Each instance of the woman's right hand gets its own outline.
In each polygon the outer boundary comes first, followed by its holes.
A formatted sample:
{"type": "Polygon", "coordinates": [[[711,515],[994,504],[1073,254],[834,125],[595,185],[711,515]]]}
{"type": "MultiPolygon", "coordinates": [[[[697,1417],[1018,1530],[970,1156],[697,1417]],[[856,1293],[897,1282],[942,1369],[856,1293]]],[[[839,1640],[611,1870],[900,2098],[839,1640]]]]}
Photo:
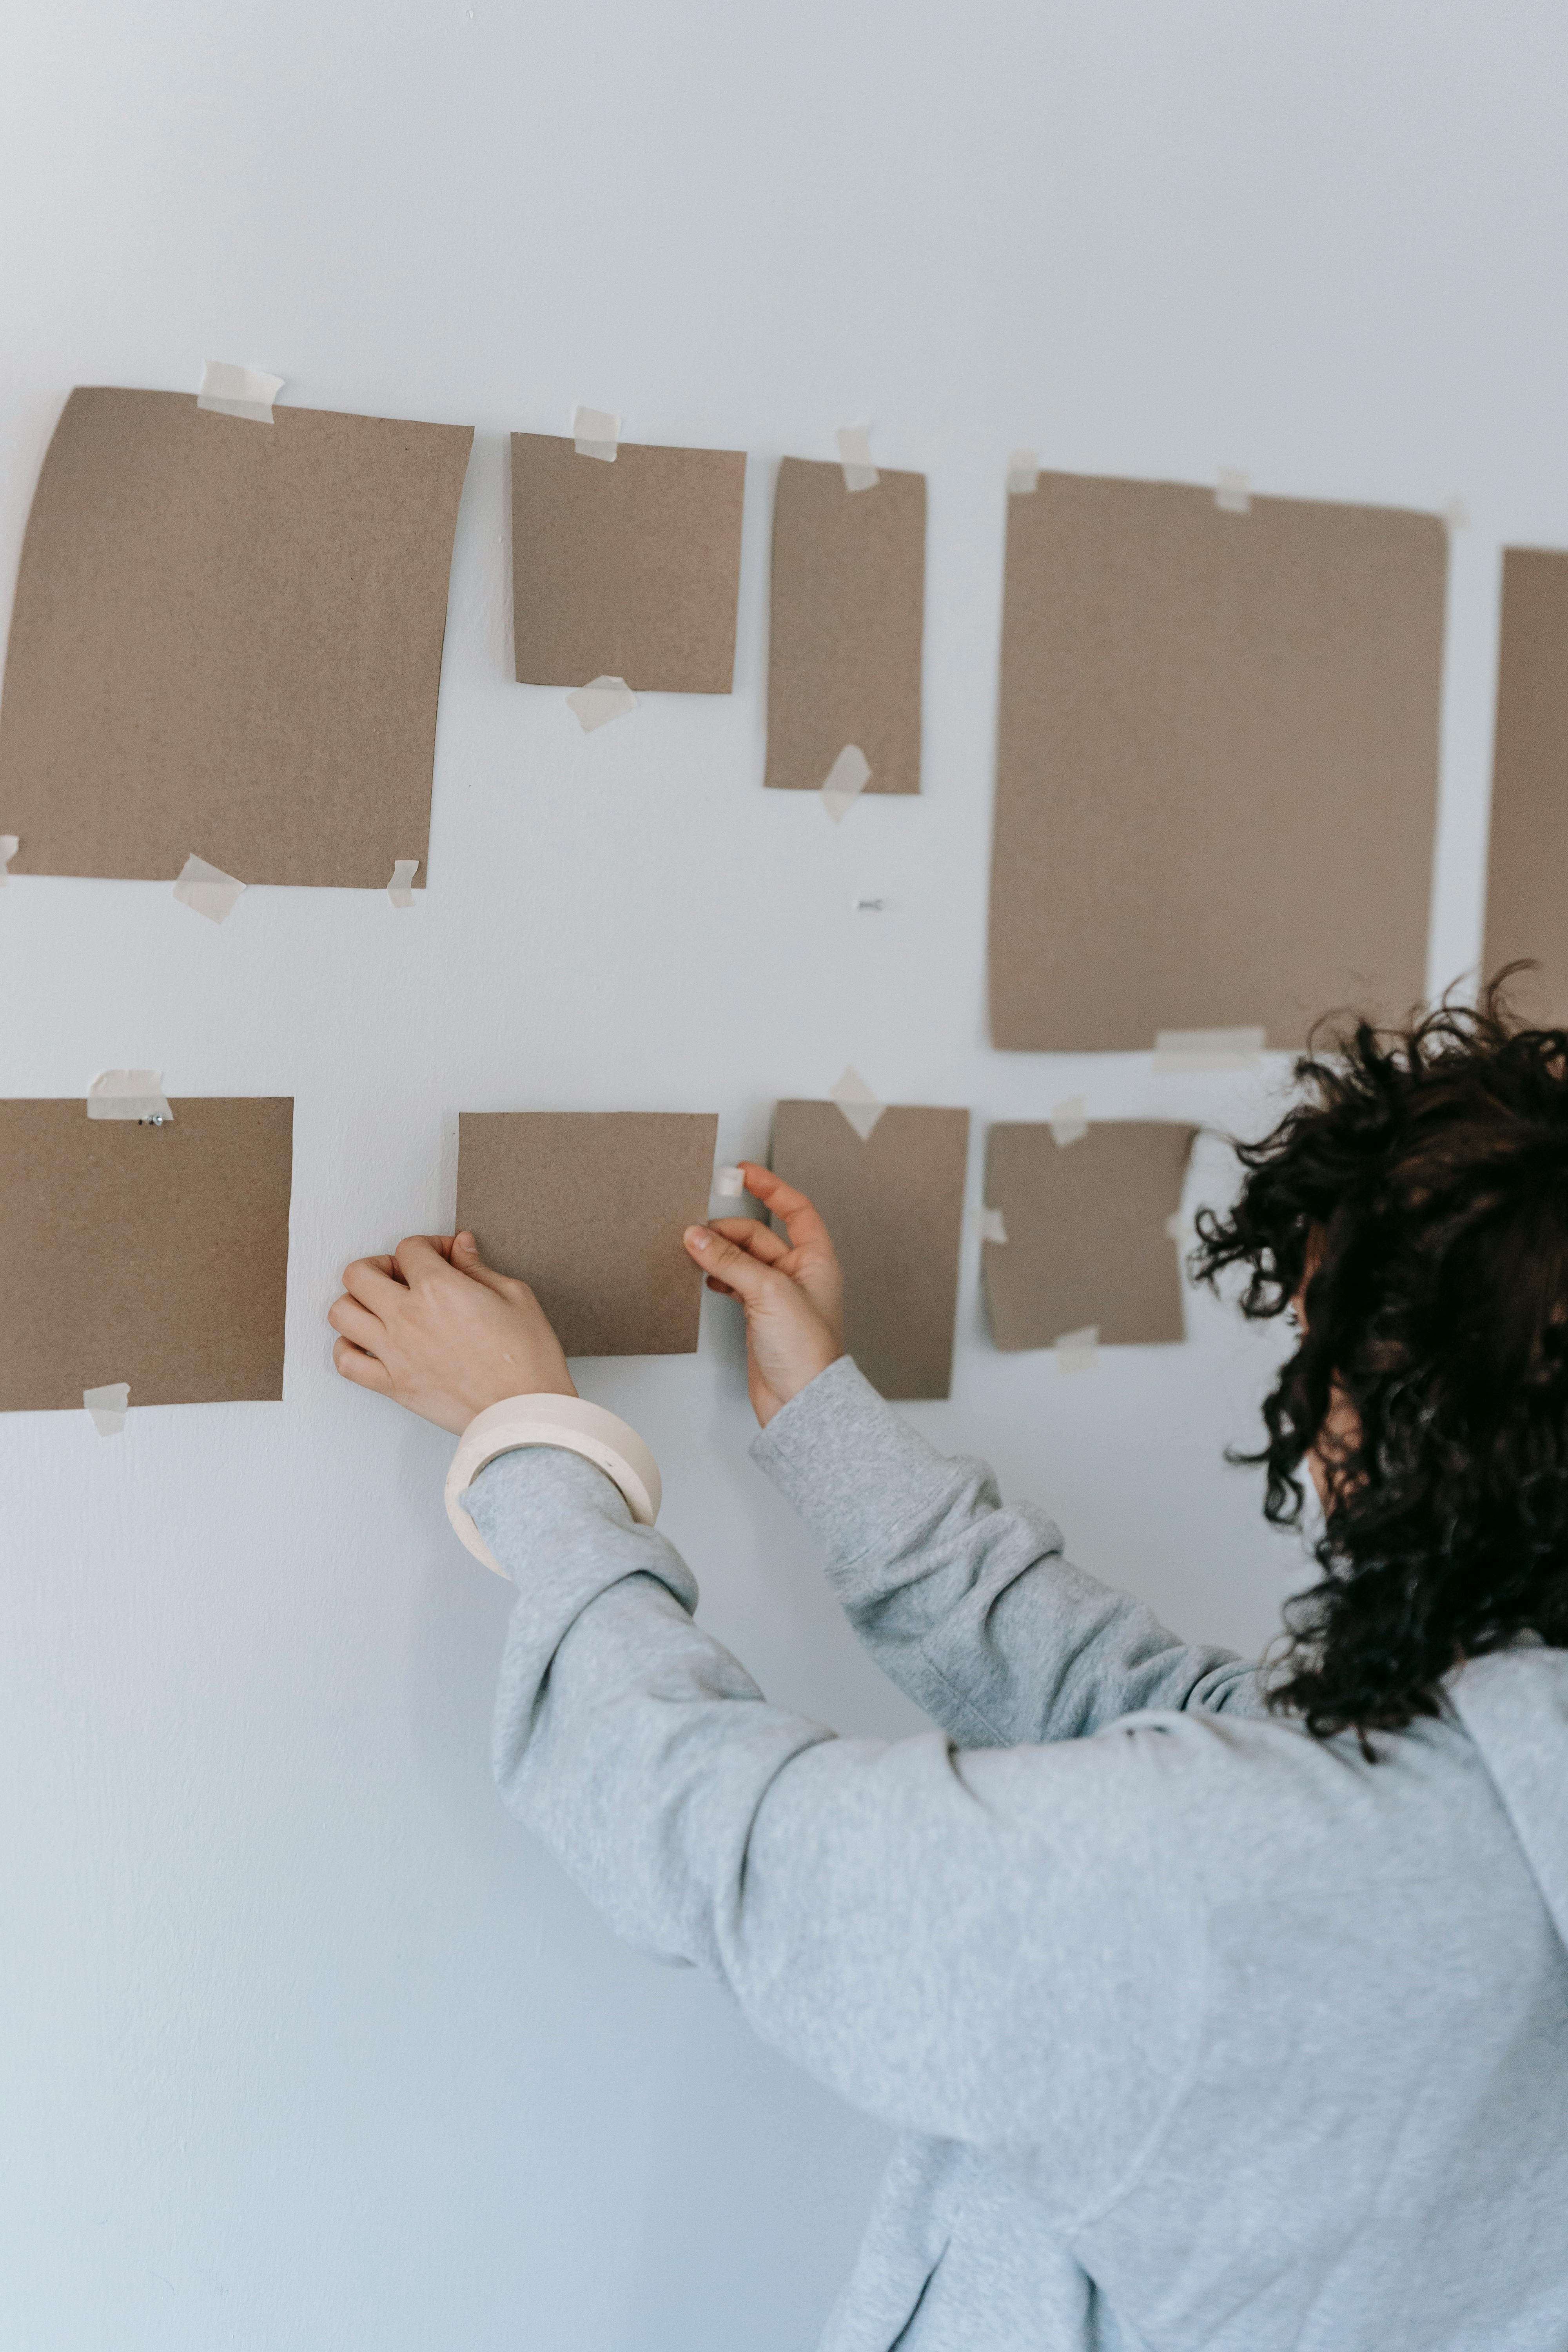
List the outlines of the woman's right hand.
{"type": "Polygon", "coordinates": [[[784,1223],[789,1239],[781,1239],[765,1222],[748,1218],[722,1218],[686,1230],[684,1245],[707,1276],[709,1288],[740,1298],[746,1317],[749,1395],[760,1424],[765,1426],[784,1404],[843,1353],[842,1275],[826,1230],[816,1211],[804,1195],[757,1163],[742,1162],[747,1191],[784,1223]]]}

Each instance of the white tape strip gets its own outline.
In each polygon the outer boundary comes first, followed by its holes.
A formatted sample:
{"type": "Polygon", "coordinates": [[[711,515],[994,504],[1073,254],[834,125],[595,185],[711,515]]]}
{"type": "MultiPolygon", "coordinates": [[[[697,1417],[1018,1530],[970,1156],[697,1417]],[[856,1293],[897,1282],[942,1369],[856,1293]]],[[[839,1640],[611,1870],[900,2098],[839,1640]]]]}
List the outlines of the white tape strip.
{"type": "Polygon", "coordinates": [[[388,888],[388,896],[395,908],[411,908],[415,903],[413,883],[420,860],[395,860],[388,888]]]}
{"type": "Polygon", "coordinates": [[[1184,1230],[1182,1213],[1179,1210],[1172,1213],[1165,1222],[1163,1230],[1166,1237],[1178,1244],[1184,1239],[1184,1230]]]}
{"type": "Polygon", "coordinates": [[[847,1066],[829,1092],[830,1097],[862,1141],[868,1140],[887,1108],[876,1096],[852,1066],[847,1066]]]}
{"type": "Polygon", "coordinates": [[[731,1199],[742,1197],[745,1190],[743,1170],[738,1166],[721,1167],[715,1172],[714,1192],[719,1198],[731,1199]]]}
{"type": "Polygon", "coordinates": [[[1247,513],[1250,507],[1249,475],[1244,470],[1221,467],[1218,471],[1215,504],[1221,510],[1235,513],[1247,513]]]}
{"type": "Polygon", "coordinates": [[[1440,511],[1447,529],[1450,532],[1468,527],[1471,520],[1466,500],[1457,496],[1447,500],[1440,511]]]}
{"type": "Polygon", "coordinates": [[[613,463],[616,458],[621,419],[617,415],[579,405],[573,411],[572,428],[576,454],[613,463]]]}
{"type": "Polygon", "coordinates": [[[99,1075],[89,1085],[85,1106],[89,1119],[172,1122],[174,1114],[163,1089],[161,1070],[109,1070],[99,1075]]]}
{"type": "Polygon", "coordinates": [[[198,408],[268,425],[274,423],[273,404],[285,380],[251,368],[226,362],[207,361],[197,396],[198,408]]]}
{"type": "Polygon", "coordinates": [[[1008,1239],[1003,1213],[996,1208],[986,1207],[982,1210],[981,1225],[981,1237],[983,1242],[1005,1245],[1008,1239]]]}
{"type": "Polygon", "coordinates": [[[173,888],[177,900],[217,924],[225,921],[247,886],[193,854],[188,858],[173,888]]]}
{"type": "Polygon", "coordinates": [[[20,846],[19,836],[0,834],[0,887],[5,887],[9,879],[7,868],[11,858],[15,856],[20,846]]]}
{"type": "Polygon", "coordinates": [[[128,1408],[129,1384],[120,1381],[83,1391],[83,1403],[100,1439],[123,1434],[128,1408]]]}
{"type": "Polygon", "coordinates": [[[1059,1335],[1054,1344],[1058,1370],[1064,1373],[1086,1372],[1096,1368],[1099,1359],[1099,1327],[1092,1326],[1059,1335]]]}
{"type": "Polygon", "coordinates": [[[1238,1028],[1157,1033],[1154,1052],[1154,1068],[1162,1073],[1238,1069],[1255,1066],[1267,1044],[1263,1028],[1238,1028]]]}
{"type": "Polygon", "coordinates": [[[1041,467],[1038,451],[1021,449],[1011,452],[1007,467],[1006,487],[1009,495],[1025,495],[1037,493],[1041,467]]]}
{"type": "Polygon", "coordinates": [[[596,678],[584,687],[569,691],[565,698],[568,708],[573,710],[584,732],[590,732],[635,710],[637,706],[637,699],[621,677],[605,676],[596,678]]]}
{"type": "Polygon", "coordinates": [[[850,744],[844,747],[835,760],[820,789],[821,803],[826,814],[837,824],[841,823],[869,781],[872,771],[858,745],[850,744]]]}
{"type": "Polygon", "coordinates": [[[1067,1147],[1083,1139],[1089,1132],[1083,1097],[1070,1097],[1058,1104],[1050,1114],[1049,1122],[1054,1141],[1059,1147],[1067,1147]]]}
{"type": "Polygon", "coordinates": [[[853,492],[867,490],[879,485],[879,474],[872,458],[869,442],[869,427],[863,425],[838,428],[836,436],[847,491],[853,492]]]}

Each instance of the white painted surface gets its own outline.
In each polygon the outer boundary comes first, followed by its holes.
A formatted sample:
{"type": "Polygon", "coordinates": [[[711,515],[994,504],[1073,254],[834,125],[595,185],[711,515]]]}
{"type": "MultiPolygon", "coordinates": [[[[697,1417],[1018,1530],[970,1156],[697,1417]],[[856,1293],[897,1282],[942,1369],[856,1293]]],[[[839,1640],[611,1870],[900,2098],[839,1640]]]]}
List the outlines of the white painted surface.
{"type": "MultiPolygon", "coordinates": [[[[6,1419],[0,1665],[0,2339],[32,2352],[788,2352],[809,2346],[858,2233],[886,2138],[754,2043],[719,1992],[621,1951],[493,1798],[487,1719],[506,1595],[450,1539],[439,1501],[447,1440],[334,1381],[321,1318],[345,1257],[450,1214],[458,1108],[717,1108],[721,1160],[761,1147],[776,1095],[821,1093],[850,1060],[886,1099],[969,1104],[976,1124],[955,1396],[913,1416],[945,1443],[989,1451],[1008,1489],[1049,1498],[1084,1562],[1145,1592],[1186,1633],[1259,1641],[1296,1566],[1219,1452],[1249,1433],[1269,1349],[1198,1309],[1190,1350],[1110,1353],[1087,1380],[988,1349],[975,1290],[983,1128],[1083,1094],[1090,1114],[1253,1115],[1237,1079],[1154,1077],[1149,1061],[996,1056],[984,1044],[984,942],[1005,467],[1016,445],[1057,466],[1207,480],[1244,465],[1258,489],[1470,508],[1456,552],[1434,976],[1446,981],[1477,952],[1499,542],[1568,541],[1561,257],[1568,25],[1542,7],[1144,6],[500,5],[67,0],[8,18],[0,82],[0,572],[8,590],[39,455],[72,383],[194,388],[213,350],[282,373],[288,402],[476,425],[453,582],[427,890],[402,915],[379,893],[250,890],[220,931],[151,885],[18,879],[0,901],[1,1092],[76,1094],[105,1066],[160,1065],[171,1093],[292,1092],[297,1149],[285,1403],[138,1412],[112,1447],[79,1414],[6,1419]],[[564,429],[579,400],[615,403],[627,436],[750,448],[738,692],[731,701],[647,697],[630,720],[585,738],[558,695],[506,682],[502,435],[564,429]],[[881,459],[931,474],[925,797],[869,802],[835,829],[809,798],[762,793],[767,508],[780,453],[832,457],[837,421],[871,417],[881,459]]],[[[587,1368],[583,1385],[647,1433],[666,1473],[666,1523],[703,1579],[706,1616],[779,1697],[857,1731],[914,1720],[855,1652],[785,1512],[752,1470],[731,1310],[710,1299],[697,1360],[587,1368]]],[[[1281,888],[1331,891],[1325,860],[1281,888]]]]}

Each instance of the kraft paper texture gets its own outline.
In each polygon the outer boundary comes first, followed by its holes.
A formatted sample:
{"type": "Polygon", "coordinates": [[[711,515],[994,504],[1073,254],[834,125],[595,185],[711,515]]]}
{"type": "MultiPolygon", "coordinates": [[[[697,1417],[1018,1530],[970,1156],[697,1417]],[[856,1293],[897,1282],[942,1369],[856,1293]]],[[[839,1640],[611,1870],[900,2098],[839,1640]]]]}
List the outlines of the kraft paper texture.
{"type": "Polygon", "coordinates": [[[744,452],[619,445],[613,463],[579,456],[573,438],[519,433],[511,436],[511,497],[515,673],[519,683],[578,688],[604,674],[622,678],[632,690],[726,694],[732,690],[745,463],[744,452]]]}
{"type": "Polygon", "coordinates": [[[999,1123],[988,1134],[985,1205],[1002,1213],[1008,1241],[983,1244],[982,1276],[992,1334],[999,1350],[1050,1348],[1061,1335],[1098,1325],[1100,1345],[1179,1342],[1184,1336],[1179,1248],[1165,1228],[1178,1209],[1195,1129],[1163,1121],[1093,1123],[1079,1140],[1058,1146],[1048,1124],[999,1123]]]}
{"type": "Polygon", "coordinates": [[[486,1264],[531,1284],[569,1357],[685,1353],[698,1348],[701,1276],[681,1244],[686,1226],[708,1222],[717,1135],[717,1114],[461,1113],[457,1203],[458,1230],[472,1229],[486,1264]]]}
{"type": "Polygon", "coordinates": [[[1510,549],[1504,551],[1501,629],[1496,724],[1484,971],[1489,975],[1516,958],[1535,958],[1541,969],[1510,983],[1510,993],[1528,1018],[1551,1025],[1568,1024],[1568,552],[1510,549]]]}
{"type": "Polygon", "coordinates": [[[964,1109],[899,1106],[886,1108],[868,1140],[862,1141],[833,1101],[785,1100],[776,1108],[771,1161],[773,1171],[809,1197],[827,1225],[845,1276],[845,1345],[870,1382],[889,1400],[946,1398],[950,1391],[970,1114],[964,1109]]]}
{"type": "Polygon", "coordinates": [[[997,1046],[1028,1050],[1150,1050],[1159,1031],[1263,1026],[1270,1047],[1299,1048],[1317,1016],[1348,1005],[1390,1019],[1423,996],[1436,802],[1447,535],[1436,516],[1254,496],[1245,514],[1220,510],[1212,489],[1042,473],[1037,492],[1009,498],[990,931],[991,1024],[997,1046]]]}
{"type": "Polygon", "coordinates": [[[913,793],[920,789],[926,479],[921,474],[882,471],[874,488],[850,493],[840,465],[784,458],[779,468],[773,522],[765,785],[776,788],[818,791],[844,747],[856,744],[870,765],[868,793],[913,793]]]}
{"type": "Polygon", "coordinates": [[[83,388],[70,394],[45,459],[25,537],[0,708],[0,824],[22,837],[12,872],[174,880],[192,852],[247,884],[340,885],[384,890],[397,859],[418,859],[417,888],[426,881],[435,729],[453,534],[472,431],[279,406],[270,426],[199,409],[194,395],[83,388]]]}
{"type": "Polygon", "coordinates": [[[0,1411],[82,1409],[83,1390],[128,1381],[131,1406],[281,1398],[294,1106],[290,1098],[174,1098],[171,1125],[89,1120],[83,1099],[0,1101],[0,1228],[6,1268],[5,1308],[0,1315],[0,1411]]]}

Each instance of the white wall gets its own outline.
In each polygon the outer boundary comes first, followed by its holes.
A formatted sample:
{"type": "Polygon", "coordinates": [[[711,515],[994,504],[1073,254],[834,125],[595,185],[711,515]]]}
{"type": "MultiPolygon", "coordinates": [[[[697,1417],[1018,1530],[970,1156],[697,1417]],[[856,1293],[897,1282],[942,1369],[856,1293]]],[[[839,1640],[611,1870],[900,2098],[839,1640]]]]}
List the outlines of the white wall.
{"type": "MultiPolygon", "coordinates": [[[[982,987],[1005,454],[1031,443],[1055,466],[1200,479],[1237,463],[1267,490],[1471,509],[1456,552],[1433,976],[1447,981],[1477,953],[1499,543],[1567,541],[1562,10],[1373,0],[1074,5],[435,0],[63,0],[8,15],[0,60],[0,570],[8,589],[38,459],[72,383],[191,388],[208,355],[273,368],[300,404],[474,423],[441,701],[428,895],[406,916],[377,894],[254,890],[219,931],[150,885],[23,880],[0,898],[0,1093],[79,1095],[100,1066],[161,1065],[171,1093],[291,1092],[297,1142],[285,1402],[143,1412],[109,1445],[78,1415],[9,1416],[1,1426],[0,2340],[29,2352],[788,2352],[809,2346],[858,2232],[886,2137],[756,2045],[716,1990],[622,1952],[493,1796],[487,1717],[507,1595],[453,1544],[438,1500],[447,1441],[334,1380],[322,1318],[345,1258],[450,1216],[458,1108],[717,1108],[723,1156],[761,1148],[775,1096],[819,1093],[851,1059],[889,1098],[972,1106],[973,1212],[984,1127],[1085,1090],[1092,1114],[1261,1115],[1223,1079],[1154,1080],[1145,1056],[1071,1064],[988,1050],[982,987]],[[635,719],[584,739],[557,695],[506,682],[502,436],[563,427],[575,399],[620,409],[627,436],[751,449],[738,690],[731,701],[647,698],[635,719]],[[885,461],[931,475],[925,795],[865,804],[837,832],[808,797],[762,793],[767,516],[778,454],[831,455],[834,426],[869,415],[885,461]],[[858,887],[889,897],[883,917],[850,914],[858,887]]],[[[912,1417],[1056,1507],[1081,1559],[1152,1597],[1184,1632],[1258,1643],[1300,1564],[1219,1451],[1249,1433],[1270,1350],[1196,1307],[1189,1349],[1119,1352],[1081,1381],[987,1348],[969,1242],[953,1400],[912,1417]]],[[[641,1425],[665,1465],[668,1525],[703,1580],[706,1616],[777,1696],[857,1731],[916,1720],[855,1653],[784,1511],[744,1457],[748,1423],[731,1310],[710,1298],[697,1359],[587,1367],[583,1385],[641,1425]]],[[[1282,888],[1332,891],[1333,844],[1282,888]]]]}

